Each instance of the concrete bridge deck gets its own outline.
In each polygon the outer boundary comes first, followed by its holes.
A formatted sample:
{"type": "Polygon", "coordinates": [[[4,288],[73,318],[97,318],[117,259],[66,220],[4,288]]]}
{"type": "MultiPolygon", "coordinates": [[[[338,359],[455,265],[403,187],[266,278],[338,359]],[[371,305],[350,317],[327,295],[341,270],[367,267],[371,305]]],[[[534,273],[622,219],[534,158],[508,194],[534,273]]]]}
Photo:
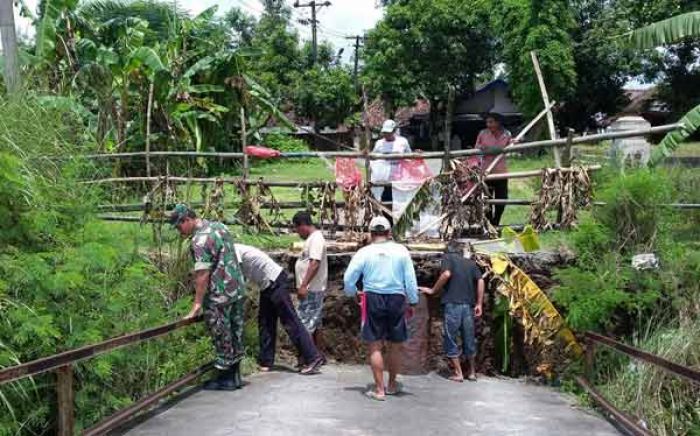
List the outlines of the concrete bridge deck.
{"type": "Polygon", "coordinates": [[[457,384],[434,374],[423,376],[403,376],[401,380],[406,392],[381,403],[363,397],[371,377],[367,367],[353,366],[325,366],[322,374],[306,377],[290,372],[274,372],[247,377],[247,387],[235,392],[198,392],[126,432],[130,436],[192,436],[297,435],[301,436],[332,435],[338,436],[393,435],[409,436],[414,435],[571,435],[604,436],[620,434],[608,422],[589,411],[576,407],[569,398],[550,389],[514,380],[481,377],[478,382],[457,384]]]}

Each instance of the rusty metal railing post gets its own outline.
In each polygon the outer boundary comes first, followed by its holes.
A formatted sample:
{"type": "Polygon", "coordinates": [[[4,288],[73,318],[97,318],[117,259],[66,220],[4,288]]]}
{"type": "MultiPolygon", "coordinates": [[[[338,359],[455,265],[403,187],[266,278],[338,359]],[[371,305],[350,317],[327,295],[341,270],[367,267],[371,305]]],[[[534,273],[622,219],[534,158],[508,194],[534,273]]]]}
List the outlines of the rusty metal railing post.
{"type": "Polygon", "coordinates": [[[56,371],[57,409],[58,413],[57,420],[57,436],[74,436],[74,401],[73,378],[73,368],[70,364],[58,368],[56,371]]]}

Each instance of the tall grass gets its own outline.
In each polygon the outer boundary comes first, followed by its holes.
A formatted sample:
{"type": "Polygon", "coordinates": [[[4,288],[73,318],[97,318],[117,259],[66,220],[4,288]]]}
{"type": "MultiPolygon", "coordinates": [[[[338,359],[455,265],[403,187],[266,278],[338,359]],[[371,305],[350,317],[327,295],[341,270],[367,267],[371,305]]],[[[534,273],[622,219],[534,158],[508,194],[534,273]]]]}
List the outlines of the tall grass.
{"type": "MultiPolygon", "coordinates": [[[[634,361],[618,369],[602,388],[603,393],[616,405],[638,417],[656,434],[662,436],[700,435],[700,386],[679,378],[655,366],[634,361]]],[[[700,370],[700,316],[679,325],[655,330],[651,323],[635,346],[676,363],[700,370]]]]}

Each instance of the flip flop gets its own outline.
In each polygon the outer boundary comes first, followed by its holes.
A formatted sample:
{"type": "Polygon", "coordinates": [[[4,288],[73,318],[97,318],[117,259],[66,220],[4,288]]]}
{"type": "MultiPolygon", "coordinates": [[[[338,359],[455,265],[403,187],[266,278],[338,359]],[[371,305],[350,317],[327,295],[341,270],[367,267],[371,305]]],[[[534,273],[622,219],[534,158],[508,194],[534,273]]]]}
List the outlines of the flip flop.
{"type": "Polygon", "coordinates": [[[365,396],[369,398],[370,399],[377,401],[385,401],[386,399],[386,397],[385,396],[381,396],[374,391],[372,390],[368,390],[370,391],[365,392],[365,396]]]}
{"type": "Polygon", "coordinates": [[[394,396],[400,394],[403,390],[403,386],[401,383],[397,382],[396,384],[396,388],[395,390],[391,390],[387,388],[385,388],[385,394],[390,396],[394,396]]]}
{"type": "Polygon", "coordinates": [[[477,379],[476,375],[469,375],[467,378],[468,381],[472,382],[476,382],[477,380],[477,379]]]}
{"type": "Polygon", "coordinates": [[[464,378],[460,378],[455,376],[451,376],[447,378],[449,379],[448,380],[455,382],[462,383],[464,382],[464,378]]]}

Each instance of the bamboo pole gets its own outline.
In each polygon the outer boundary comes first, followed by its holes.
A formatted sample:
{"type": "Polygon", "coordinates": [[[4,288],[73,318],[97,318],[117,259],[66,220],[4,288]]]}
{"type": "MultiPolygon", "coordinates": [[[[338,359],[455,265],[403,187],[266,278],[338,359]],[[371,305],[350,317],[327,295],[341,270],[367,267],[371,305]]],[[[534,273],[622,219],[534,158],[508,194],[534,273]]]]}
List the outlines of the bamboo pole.
{"type": "MultiPolygon", "coordinates": [[[[329,183],[324,181],[304,182],[272,181],[261,180],[250,180],[243,182],[248,185],[254,185],[261,184],[268,187],[292,188],[309,187],[322,187],[329,183]]],[[[491,174],[484,177],[486,181],[509,179],[535,177],[540,176],[544,169],[532,170],[508,173],[491,174]]],[[[79,183],[89,185],[124,182],[148,182],[161,180],[161,177],[118,177],[116,178],[108,178],[81,182],[79,183]]],[[[243,180],[239,178],[199,178],[177,177],[169,177],[167,181],[175,183],[215,183],[220,180],[226,183],[238,183],[243,180]]],[[[583,167],[589,171],[596,171],[601,169],[602,165],[590,165],[592,166],[583,167]]],[[[377,182],[371,184],[374,186],[391,186],[391,182],[377,182]]],[[[561,168],[560,171],[566,172],[571,170],[571,168],[561,168]]]]}
{"type": "MultiPolygon", "coordinates": [[[[549,98],[537,56],[535,51],[531,51],[530,53],[540,89],[545,109],[549,106],[549,98]]],[[[547,121],[549,129],[550,137],[553,140],[557,139],[557,135],[552,112],[548,109],[547,114],[547,121]]],[[[556,169],[562,166],[560,151],[558,147],[554,147],[553,151],[556,169]]]]}
{"type": "MultiPolygon", "coordinates": [[[[298,152],[282,153],[279,158],[344,157],[361,158],[367,158],[371,160],[391,160],[441,158],[445,155],[443,150],[438,152],[416,152],[397,154],[366,154],[362,152],[298,152]]],[[[679,123],[671,124],[642,129],[578,136],[571,141],[572,145],[596,143],[604,140],[653,135],[659,133],[664,133],[678,129],[683,125],[679,123]]],[[[567,145],[567,138],[561,139],[537,141],[516,144],[498,152],[498,154],[506,154],[520,152],[526,150],[567,145]]],[[[150,152],[151,157],[176,156],[230,158],[243,159],[243,153],[197,152],[150,152]]],[[[123,153],[77,156],[89,159],[135,157],[145,156],[145,152],[134,152],[132,153],[123,153]]],[[[451,157],[456,158],[479,155],[490,154],[478,149],[469,149],[465,150],[458,150],[451,152],[451,157]]],[[[58,155],[53,158],[63,158],[58,155]]]]}
{"type": "Polygon", "coordinates": [[[365,165],[365,172],[366,170],[365,179],[368,184],[371,179],[371,169],[369,155],[371,148],[372,148],[371,143],[371,133],[369,124],[368,101],[365,85],[363,84],[362,88],[363,108],[363,120],[364,124],[365,144],[365,157],[364,161],[365,165]]]}
{"type": "Polygon", "coordinates": [[[146,136],[145,152],[146,154],[146,173],[149,178],[151,175],[150,148],[151,125],[151,121],[153,100],[154,90],[154,85],[152,81],[149,86],[149,90],[147,108],[146,136]]]}
{"type": "Polygon", "coordinates": [[[241,135],[241,149],[243,152],[243,179],[244,183],[247,182],[249,175],[249,158],[245,151],[247,142],[246,133],[246,129],[245,110],[243,106],[240,109],[241,135]]]}
{"type": "Polygon", "coordinates": [[[453,85],[448,85],[448,97],[445,118],[444,141],[444,153],[442,171],[445,172],[450,170],[450,161],[452,126],[453,117],[455,101],[455,89],[453,85]]]}
{"type": "Polygon", "coordinates": [[[4,57],[4,77],[7,90],[11,94],[17,91],[21,85],[19,70],[19,62],[17,46],[16,27],[15,29],[13,0],[0,0],[0,37],[2,49],[4,57]]]}

